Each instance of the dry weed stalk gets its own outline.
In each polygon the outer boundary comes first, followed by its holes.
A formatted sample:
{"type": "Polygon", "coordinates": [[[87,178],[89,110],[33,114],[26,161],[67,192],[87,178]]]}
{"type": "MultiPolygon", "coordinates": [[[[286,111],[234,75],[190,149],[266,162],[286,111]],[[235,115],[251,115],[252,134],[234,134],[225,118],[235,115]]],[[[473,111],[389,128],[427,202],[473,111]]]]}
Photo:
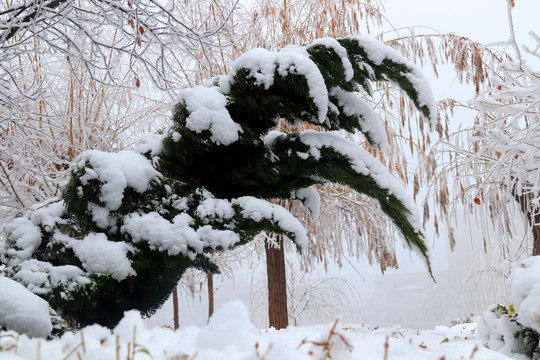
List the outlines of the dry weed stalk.
{"type": "Polygon", "coordinates": [[[255,348],[256,356],[258,360],[266,360],[268,357],[273,347],[272,343],[271,345],[270,343],[262,355],[259,351],[259,344],[257,341],[255,344],[255,348]]]}
{"type": "MultiPolygon", "coordinates": [[[[303,339],[301,343],[296,347],[299,349],[306,344],[311,344],[321,349],[322,354],[320,360],[333,359],[331,355],[332,348],[334,347],[335,343],[333,340],[337,337],[346,347],[348,351],[352,351],[353,347],[347,339],[340,333],[336,329],[339,321],[340,320],[336,319],[333,326],[330,330],[326,340],[319,342],[303,339]]],[[[315,354],[311,351],[308,353],[313,356],[315,354]]]]}

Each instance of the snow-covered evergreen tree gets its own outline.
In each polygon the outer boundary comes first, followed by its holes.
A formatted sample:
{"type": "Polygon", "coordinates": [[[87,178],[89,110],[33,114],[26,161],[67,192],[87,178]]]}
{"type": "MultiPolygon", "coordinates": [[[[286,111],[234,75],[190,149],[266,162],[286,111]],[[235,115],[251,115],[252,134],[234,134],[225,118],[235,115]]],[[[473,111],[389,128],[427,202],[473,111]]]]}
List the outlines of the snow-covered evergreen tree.
{"type": "Polygon", "coordinates": [[[342,39],[320,39],[302,47],[286,47],[276,53],[256,48],[244,54],[233,63],[230,74],[212,79],[207,85],[184,90],[173,110],[172,123],[166,133],[143,138],[134,151],[108,153],[92,150],[81,154],[72,166],[71,178],[61,197],[40,205],[6,226],[7,235],[0,266],[2,273],[46,300],[57,315],[74,327],[95,323],[113,327],[128,309],[137,309],[148,316],[163,304],[186,269],[193,267],[212,273],[219,270],[209,257],[209,253],[247,243],[262,230],[289,236],[301,249],[307,241],[305,230],[294,216],[268,200],[298,198],[313,213],[317,213],[318,198],[311,186],[329,181],[346,185],[373,198],[399,229],[411,248],[417,250],[430,270],[429,260],[421,229],[421,219],[413,200],[382,164],[368,152],[332,130],[362,131],[374,147],[382,149],[387,145],[386,133],[372,109],[357,94],[361,87],[369,94],[371,81],[391,81],[403,89],[427,119],[436,114],[429,85],[418,69],[393,50],[367,37],[349,37],[342,39]],[[289,134],[271,132],[278,118],[291,123],[306,122],[330,130],[322,132],[308,130],[289,134]]]}

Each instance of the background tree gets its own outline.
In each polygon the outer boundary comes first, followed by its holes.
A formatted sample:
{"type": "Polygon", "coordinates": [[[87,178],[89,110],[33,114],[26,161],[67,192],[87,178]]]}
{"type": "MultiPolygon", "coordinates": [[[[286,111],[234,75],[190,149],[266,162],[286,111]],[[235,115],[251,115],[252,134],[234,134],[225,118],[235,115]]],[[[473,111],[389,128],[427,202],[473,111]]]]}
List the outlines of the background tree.
{"type": "Polygon", "coordinates": [[[70,181],[63,192],[63,201],[55,201],[8,224],[3,273],[44,298],[72,327],[95,323],[112,327],[119,321],[125,310],[135,308],[148,315],[161,306],[187,268],[196,267],[210,273],[219,270],[206,253],[246,243],[262,230],[283,234],[293,239],[301,247],[308,241],[304,229],[288,211],[263,199],[285,199],[296,193],[313,212],[311,185],[331,181],[343,183],[375,199],[400,230],[411,249],[417,249],[431,271],[414,203],[382,164],[367,152],[337,134],[308,131],[290,134],[270,132],[280,116],[290,123],[301,121],[317,124],[329,130],[345,129],[363,131],[374,146],[384,146],[385,136],[382,126],[378,126],[356,92],[360,86],[367,90],[368,82],[392,80],[403,88],[426,117],[430,117],[433,106],[429,85],[418,70],[391,49],[369,38],[352,37],[340,40],[323,39],[302,47],[273,52],[258,49],[247,53],[235,61],[230,75],[216,78],[212,85],[185,89],[173,110],[172,125],[165,135],[148,137],[133,151],[106,153],[94,150],[83,153],[76,160],[70,181]]]}
{"type": "Polygon", "coordinates": [[[531,47],[520,47],[513,32],[512,1],[507,1],[510,32],[508,41],[482,49],[478,56],[489,56],[489,61],[479,62],[486,69],[484,78],[477,90],[477,97],[466,105],[453,103],[450,107],[465,106],[472,111],[473,123],[447,135],[446,139],[438,143],[427,157],[423,169],[430,180],[430,196],[434,195],[437,201],[434,213],[446,218],[452,248],[455,243],[453,232],[456,221],[461,221],[460,212],[472,222],[478,221],[482,229],[482,236],[478,236],[478,240],[483,246],[485,252],[493,246],[496,250],[492,263],[473,277],[480,277],[484,288],[494,287],[496,281],[502,296],[507,296],[506,281],[510,272],[523,256],[540,255],[538,196],[540,174],[538,163],[538,126],[540,110],[540,73],[529,66],[539,59],[540,39],[535,33],[530,33],[536,44],[531,47]],[[435,162],[443,165],[435,167],[435,162]]]}
{"type": "Polygon", "coordinates": [[[220,31],[227,29],[227,20],[235,3],[214,1],[180,2],[164,5],[154,1],[131,2],[127,1],[36,1],[12,1],[0,3],[0,129],[1,145],[0,166],[0,191],[2,219],[11,211],[23,209],[56,195],[67,179],[70,162],[83,151],[91,148],[112,151],[130,146],[144,132],[154,131],[164,120],[179,90],[191,84],[197,78],[198,68],[212,67],[215,62],[209,62],[208,47],[226,45],[218,36],[220,31]]]}

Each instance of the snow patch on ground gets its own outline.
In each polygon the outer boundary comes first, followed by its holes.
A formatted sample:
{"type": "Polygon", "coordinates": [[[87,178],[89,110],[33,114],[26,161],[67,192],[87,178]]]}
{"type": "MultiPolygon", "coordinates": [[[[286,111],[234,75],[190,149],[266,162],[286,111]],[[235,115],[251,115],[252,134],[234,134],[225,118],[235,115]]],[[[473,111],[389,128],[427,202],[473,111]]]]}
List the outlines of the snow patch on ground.
{"type": "Polygon", "coordinates": [[[192,326],[181,328],[175,332],[167,328],[146,328],[138,312],[133,311],[127,312],[124,318],[113,331],[95,325],[87,327],[76,333],[67,333],[59,339],[48,341],[41,339],[31,339],[23,335],[19,336],[13,331],[5,331],[0,334],[0,360],[17,354],[16,359],[36,359],[39,351],[41,358],[58,359],[108,360],[133,358],[162,360],[183,359],[212,360],[216,359],[239,360],[287,360],[322,359],[327,353],[333,359],[438,360],[442,359],[507,360],[511,358],[486,348],[475,336],[475,323],[463,324],[452,327],[439,326],[432,330],[414,330],[397,327],[385,329],[363,325],[329,324],[306,327],[291,327],[278,331],[274,329],[257,330],[248,319],[248,311],[240,301],[233,301],[218,309],[206,327],[200,328],[192,326]]]}

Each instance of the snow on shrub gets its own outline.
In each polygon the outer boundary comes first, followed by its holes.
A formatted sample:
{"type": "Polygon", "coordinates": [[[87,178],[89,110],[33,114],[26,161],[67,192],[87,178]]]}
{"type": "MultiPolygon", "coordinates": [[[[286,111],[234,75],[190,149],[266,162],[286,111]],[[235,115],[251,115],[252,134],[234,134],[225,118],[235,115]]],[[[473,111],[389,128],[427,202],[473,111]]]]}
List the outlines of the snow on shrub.
{"type": "Polygon", "coordinates": [[[522,261],[513,271],[508,280],[508,284],[513,304],[507,307],[500,305],[493,305],[483,314],[478,324],[478,335],[492,348],[508,355],[520,355],[535,359],[540,356],[540,280],[540,256],[533,256],[522,261]]]}

